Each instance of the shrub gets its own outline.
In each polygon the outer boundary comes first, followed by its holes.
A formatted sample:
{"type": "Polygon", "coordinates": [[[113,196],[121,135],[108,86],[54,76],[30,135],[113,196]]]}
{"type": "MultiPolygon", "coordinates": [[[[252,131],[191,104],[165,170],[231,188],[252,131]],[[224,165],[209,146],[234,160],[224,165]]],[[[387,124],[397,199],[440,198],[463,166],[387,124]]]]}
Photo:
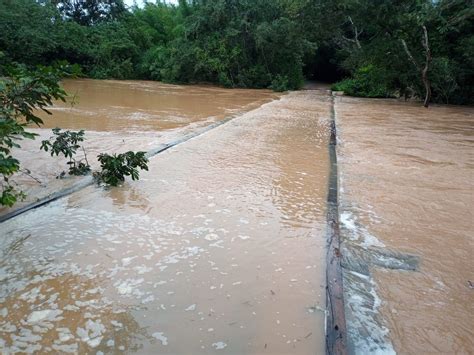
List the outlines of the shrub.
{"type": "Polygon", "coordinates": [[[393,96],[391,91],[388,86],[387,80],[384,76],[381,70],[372,65],[368,65],[358,69],[354,75],[353,78],[345,79],[335,84],[333,84],[331,89],[337,91],[343,91],[348,95],[352,96],[378,98],[376,97],[389,97],[393,96]]]}
{"type": "Polygon", "coordinates": [[[161,46],[156,46],[146,51],[142,58],[139,68],[140,75],[145,78],[155,80],[163,80],[163,70],[166,68],[169,55],[169,51],[165,47],[161,46]]]}
{"type": "Polygon", "coordinates": [[[453,95],[459,87],[456,78],[458,69],[457,69],[455,64],[446,57],[442,57],[440,58],[434,58],[432,63],[431,74],[431,83],[433,91],[434,101],[442,102],[448,104],[451,102],[453,95]]]}
{"type": "Polygon", "coordinates": [[[277,92],[283,92],[289,90],[289,81],[287,77],[286,76],[278,75],[272,80],[272,82],[269,88],[277,92]]]}
{"type": "Polygon", "coordinates": [[[218,75],[218,83],[224,87],[229,88],[234,86],[232,82],[227,74],[223,72],[220,72],[218,75]]]}
{"type": "Polygon", "coordinates": [[[97,181],[107,184],[105,185],[117,186],[125,180],[125,176],[131,176],[132,180],[139,180],[139,172],[137,168],[144,170],[148,170],[148,160],[145,155],[145,152],[135,152],[129,151],[125,153],[111,155],[103,153],[98,156],[98,159],[101,165],[101,171],[93,174],[99,180],[97,181]]]}
{"type": "Polygon", "coordinates": [[[268,88],[271,84],[271,76],[268,72],[263,65],[257,64],[256,65],[246,68],[241,69],[237,76],[238,86],[243,87],[268,88]]]}
{"type": "MultiPolygon", "coordinates": [[[[84,129],[77,132],[67,130],[62,133],[60,128],[52,129],[54,135],[48,140],[43,140],[40,149],[45,150],[46,152],[50,151],[51,156],[63,154],[65,158],[69,158],[68,164],[69,166],[69,175],[74,175],[79,176],[88,174],[90,171],[90,166],[87,160],[87,157],[83,146],[77,144],[84,141],[84,129]],[[82,148],[84,155],[84,159],[76,160],[75,156],[79,148],[82,148]]],[[[62,177],[64,173],[59,176],[62,177]]]]}

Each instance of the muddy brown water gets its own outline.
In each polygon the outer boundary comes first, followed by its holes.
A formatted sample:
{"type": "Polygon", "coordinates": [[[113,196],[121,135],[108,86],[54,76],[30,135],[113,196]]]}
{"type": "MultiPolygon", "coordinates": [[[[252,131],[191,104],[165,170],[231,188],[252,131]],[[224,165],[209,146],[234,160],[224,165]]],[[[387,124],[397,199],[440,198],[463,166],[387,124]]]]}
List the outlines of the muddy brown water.
{"type": "MultiPolygon", "coordinates": [[[[79,80],[64,82],[67,90],[78,95],[74,108],[64,103],[53,108],[54,116],[46,120],[46,128],[86,129],[89,157],[104,151],[149,150],[232,115],[235,119],[151,159],[149,172],[142,173],[142,179],[111,190],[92,186],[2,224],[0,231],[0,348],[3,353],[26,352],[49,353],[170,353],[293,354],[324,353],[325,223],[328,164],[327,153],[330,99],[323,91],[306,91],[280,96],[267,91],[243,90],[233,91],[209,87],[184,87],[157,83],[79,80]]],[[[344,281],[350,343],[355,353],[471,353],[474,348],[474,308],[473,273],[474,109],[464,107],[434,106],[426,110],[418,104],[339,97],[335,99],[338,140],[340,215],[345,257],[359,255],[362,262],[346,265],[344,281]],[[386,268],[394,254],[400,264],[386,268]],[[416,270],[398,270],[406,264],[416,270]]],[[[44,183],[40,187],[24,177],[19,180],[32,199],[68,185],[75,179],[55,180],[65,163],[38,151],[39,140],[25,142],[19,158],[44,183]]],[[[43,138],[49,137],[49,129],[35,130],[43,138]]]]}
{"type": "MultiPolygon", "coordinates": [[[[371,100],[343,97],[337,99],[336,105],[339,145],[338,152],[341,189],[340,194],[340,211],[347,245],[364,249],[367,254],[376,247],[419,257],[418,271],[404,271],[375,267],[370,268],[375,285],[369,308],[382,316],[377,320],[379,329],[385,327],[385,335],[394,346],[385,348],[386,353],[394,350],[403,354],[438,353],[472,353],[474,349],[474,291],[468,283],[474,279],[474,211],[474,108],[435,105],[426,110],[418,104],[404,103],[388,100],[371,100]]],[[[363,311],[361,294],[348,294],[346,301],[359,321],[371,314],[363,311]]],[[[367,344],[368,334],[354,338],[361,352],[377,349],[380,344],[367,344]]]]}
{"type": "Polygon", "coordinates": [[[35,351],[43,353],[117,353],[124,352],[182,354],[186,353],[277,354],[324,353],[325,261],[326,200],[328,173],[328,130],[330,107],[330,98],[313,90],[289,94],[241,115],[229,122],[151,159],[149,172],[142,173],[140,182],[126,182],[121,188],[105,189],[93,186],[3,223],[0,233],[0,276],[0,327],[2,352],[35,351]]]}
{"type": "Polygon", "coordinates": [[[51,109],[53,116],[42,115],[45,119],[45,128],[51,128],[58,127],[72,129],[82,129],[101,132],[162,131],[187,126],[194,123],[214,121],[222,119],[232,114],[244,112],[257,107],[267,100],[277,97],[275,93],[265,90],[251,90],[243,89],[233,90],[207,86],[181,86],[149,81],[82,80],[64,80],[63,86],[70,96],[66,103],[58,103],[51,109]]]}
{"type": "MultiPolygon", "coordinates": [[[[69,177],[57,181],[57,176],[67,169],[67,161],[60,157],[50,157],[48,153],[39,150],[42,140],[52,136],[51,128],[57,127],[73,130],[85,130],[86,139],[84,145],[88,160],[94,170],[100,167],[95,157],[101,153],[120,153],[130,150],[139,151],[149,151],[163,144],[168,143],[223,119],[241,114],[279,97],[279,95],[267,90],[234,90],[203,86],[179,86],[147,81],[119,81],[83,79],[79,80],[64,80],[63,85],[69,96],[66,103],[57,102],[49,110],[54,114],[50,116],[40,112],[45,124],[39,129],[32,124],[29,130],[40,135],[34,140],[25,140],[21,142],[21,149],[15,150],[14,154],[20,161],[22,167],[29,169],[35,180],[25,174],[17,174],[13,179],[27,195],[26,200],[17,204],[17,207],[30,203],[76,183],[77,179],[69,177]]],[[[84,153],[80,149],[77,154],[78,159],[84,159],[84,153]]],[[[8,212],[8,209],[0,209],[0,214],[8,212]]]]}

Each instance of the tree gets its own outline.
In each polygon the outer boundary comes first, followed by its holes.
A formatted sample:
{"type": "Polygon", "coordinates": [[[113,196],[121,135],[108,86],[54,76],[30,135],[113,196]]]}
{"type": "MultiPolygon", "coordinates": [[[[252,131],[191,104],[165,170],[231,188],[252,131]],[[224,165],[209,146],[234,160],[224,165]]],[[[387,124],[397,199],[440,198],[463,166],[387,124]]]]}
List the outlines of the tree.
{"type": "Polygon", "coordinates": [[[54,20],[58,15],[57,10],[53,7],[48,5],[42,6],[30,0],[0,0],[0,48],[9,59],[30,65],[43,64],[52,59],[57,59],[55,53],[58,44],[56,38],[55,24],[54,20]]]}
{"type": "Polygon", "coordinates": [[[52,2],[56,5],[62,15],[65,19],[73,21],[81,25],[88,26],[94,25],[103,22],[117,19],[125,13],[126,9],[122,0],[67,0],[63,1],[53,0],[52,2]]]}
{"type": "Polygon", "coordinates": [[[431,50],[429,44],[428,33],[426,28],[423,24],[423,34],[422,45],[424,49],[425,53],[425,62],[422,67],[415,59],[408,48],[407,44],[406,44],[405,40],[401,40],[405,51],[407,54],[410,60],[416,68],[421,74],[421,78],[425,87],[426,95],[425,93],[424,106],[428,108],[431,97],[431,86],[430,81],[428,77],[428,73],[432,59],[431,50]]]}
{"type": "Polygon", "coordinates": [[[162,1],[148,1],[142,9],[135,5],[127,9],[121,0],[0,0],[0,45],[7,58],[32,66],[64,59],[82,66],[85,75],[93,78],[148,79],[179,83],[208,82],[230,87],[273,88],[277,90],[298,89],[305,78],[340,80],[345,76],[350,81],[341,84],[356,96],[413,96],[426,99],[428,86],[431,91],[431,102],[474,103],[474,7],[464,0],[259,0],[180,0],[177,5],[162,1]],[[420,47],[420,28],[424,43],[420,47]],[[415,66],[405,47],[419,66],[415,66]]]}

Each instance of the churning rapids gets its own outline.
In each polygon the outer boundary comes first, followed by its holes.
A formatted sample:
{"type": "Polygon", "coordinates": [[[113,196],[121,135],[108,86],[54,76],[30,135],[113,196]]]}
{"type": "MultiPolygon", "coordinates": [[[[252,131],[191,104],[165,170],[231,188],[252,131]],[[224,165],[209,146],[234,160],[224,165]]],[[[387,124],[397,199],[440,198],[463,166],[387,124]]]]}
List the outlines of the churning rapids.
{"type": "MultiPolygon", "coordinates": [[[[9,353],[276,354],[323,354],[325,350],[325,280],[327,233],[326,217],[329,164],[328,149],[332,101],[326,90],[308,90],[281,95],[261,90],[231,90],[202,86],[178,86],[147,82],[76,80],[64,82],[67,92],[77,95],[76,104],[53,106],[53,118],[47,118],[44,129],[31,129],[40,134],[36,141],[23,142],[24,149],[15,153],[41,184],[21,175],[15,178],[29,195],[24,205],[74,183],[74,178],[54,179],[64,168],[64,162],[39,151],[39,140],[49,136],[51,127],[86,130],[86,151],[94,169],[98,166],[93,157],[100,152],[148,151],[232,116],[232,120],[150,158],[149,171],[141,173],[141,179],[110,190],[93,185],[0,224],[0,352],[9,353]]],[[[473,181],[474,109],[448,106],[425,109],[414,103],[336,97],[334,101],[338,134],[339,194],[345,300],[350,353],[474,352],[472,315],[474,311],[473,217],[474,191],[473,181]]]]}

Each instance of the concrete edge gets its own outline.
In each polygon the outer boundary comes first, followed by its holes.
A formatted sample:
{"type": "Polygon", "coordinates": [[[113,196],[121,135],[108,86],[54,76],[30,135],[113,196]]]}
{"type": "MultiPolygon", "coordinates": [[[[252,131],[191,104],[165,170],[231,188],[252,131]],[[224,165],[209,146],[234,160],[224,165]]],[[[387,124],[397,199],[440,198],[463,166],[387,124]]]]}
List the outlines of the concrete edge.
{"type": "Polygon", "coordinates": [[[331,133],[329,145],[330,170],[329,175],[327,205],[327,232],[328,244],[326,266],[326,353],[331,355],[334,354],[339,354],[343,355],[348,354],[347,339],[347,331],[344,302],[343,279],[342,268],[341,264],[342,260],[342,254],[340,250],[341,241],[339,223],[338,198],[338,179],[337,156],[336,152],[337,138],[335,115],[335,102],[334,95],[331,91],[331,133]]]}
{"type": "MultiPolygon", "coordinates": [[[[90,186],[96,181],[94,179],[90,174],[79,179],[73,186],[59,190],[45,197],[20,208],[15,209],[0,216],[0,224],[8,220],[24,213],[42,206],[90,186]]],[[[195,132],[186,135],[169,143],[163,144],[155,148],[150,150],[146,153],[146,157],[150,158],[171,148],[187,141],[193,138],[197,137],[234,119],[240,116],[236,115],[225,118],[226,119],[210,124],[195,132]]]]}

